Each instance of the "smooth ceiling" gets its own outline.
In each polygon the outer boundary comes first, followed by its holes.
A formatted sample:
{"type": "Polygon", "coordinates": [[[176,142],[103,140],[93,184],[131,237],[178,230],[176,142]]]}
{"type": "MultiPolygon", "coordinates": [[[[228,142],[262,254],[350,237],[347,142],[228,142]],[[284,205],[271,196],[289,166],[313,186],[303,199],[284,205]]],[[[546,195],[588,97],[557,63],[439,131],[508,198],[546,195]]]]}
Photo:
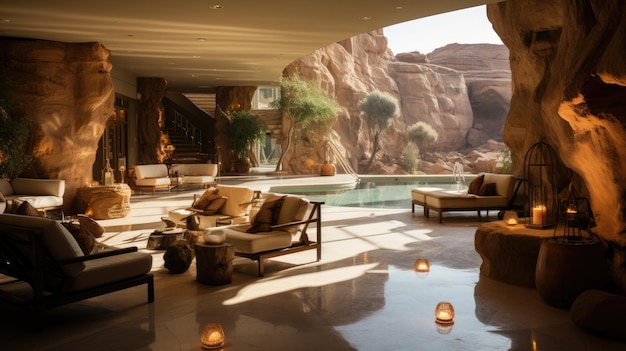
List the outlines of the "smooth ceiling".
{"type": "MultiPolygon", "coordinates": [[[[202,93],[212,91],[217,86],[276,85],[284,68],[293,61],[317,49],[358,34],[406,21],[496,1],[476,0],[320,0],[315,1],[283,0],[181,0],[177,1],[117,0],[100,1],[82,0],[3,0],[0,6],[0,36],[41,39],[65,42],[100,42],[112,52],[111,60],[115,69],[126,71],[137,77],[161,77],[167,79],[169,91],[202,93]]],[[[415,35],[436,35],[436,33],[415,33],[415,35]]]]}

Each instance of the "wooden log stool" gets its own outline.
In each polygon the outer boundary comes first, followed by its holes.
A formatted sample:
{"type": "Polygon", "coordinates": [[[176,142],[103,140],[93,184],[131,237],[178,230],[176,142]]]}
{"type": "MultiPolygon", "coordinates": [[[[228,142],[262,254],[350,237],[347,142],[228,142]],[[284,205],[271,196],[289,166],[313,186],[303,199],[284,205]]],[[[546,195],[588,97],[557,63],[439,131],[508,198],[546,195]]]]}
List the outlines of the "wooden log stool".
{"type": "Polygon", "coordinates": [[[210,285],[220,285],[230,283],[232,279],[234,252],[234,246],[230,243],[226,242],[218,245],[195,244],[196,262],[197,276],[196,278],[199,283],[210,285]]]}
{"type": "Polygon", "coordinates": [[[182,228],[166,228],[157,230],[150,234],[146,247],[147,249],[158,250],[166,250],[167,248],[178,240],[184,240],[184,234],[182,228]]]}

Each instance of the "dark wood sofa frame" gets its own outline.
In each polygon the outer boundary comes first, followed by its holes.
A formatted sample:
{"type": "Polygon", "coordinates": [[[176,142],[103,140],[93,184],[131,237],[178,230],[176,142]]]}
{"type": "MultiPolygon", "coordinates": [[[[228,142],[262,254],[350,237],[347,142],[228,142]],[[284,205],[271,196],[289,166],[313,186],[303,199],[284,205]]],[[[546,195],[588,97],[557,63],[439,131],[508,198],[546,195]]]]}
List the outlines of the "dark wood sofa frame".
{"type": "Polygon", "coordinates": [[[301,232],[300,241],[288,247],[279,249],[255,253],[243,253],[235,251],[235,256],[244,257],[249,259],[258,261],[258,276],[261,277],[264,275],[264,260],[274,257],[310,250],[317,250],[316,262],[321,260],[322,241],[321,232],[321,206],[325,203],[321,201],[310,201],[313,206],[310,212],[307,219],[300,221],[285,223],[277,225],[271,227],[271,230],[277,230],[288,227],[295,226],[303,226],[301,232]],[[307,229],[311,223],[315,223],[316,237],[316,241],[311,241],[307,233],[307,229]]]}
{"type": "Polygon", "coordinates": [[[118,255],[137,251],[137,247],[118,249],[95,254],[77,257],[63,261],[55,260],[45,247],[43,237],[44,233],[41,229],[26,228],[14,225],[0,224],[0,273],[11,278],[0,285],[0,299],[5,301],[31,310],[33,317],[33,328],[40,331],[43,327],[43,314],[45,310],[128,288],[146,284],[148,303],[154,302],[154,282],[153,277],[150,273],[78,291],[70,291],[66,286],[69,279],[61,268],[66,265],[118,255]],[[32,295],[25,297],[12,294],[1,289],[10,284],[27,284],[32,291],[32,295]]]}

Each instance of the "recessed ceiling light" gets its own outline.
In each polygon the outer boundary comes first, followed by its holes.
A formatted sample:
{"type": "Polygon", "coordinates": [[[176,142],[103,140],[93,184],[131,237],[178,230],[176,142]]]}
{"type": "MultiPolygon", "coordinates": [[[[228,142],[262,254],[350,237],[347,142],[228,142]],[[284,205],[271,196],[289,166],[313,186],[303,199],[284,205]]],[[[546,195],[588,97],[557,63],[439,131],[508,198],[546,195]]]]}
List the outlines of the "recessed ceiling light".
{"type": "Polygon", "coordinates": [[[210,5],[209,8],[213,10],[219,10],[225,8],[220,4],[213,4],[215,5],[210,5]]]}
{"type": "Polygon", "coordinates": [[[200,56],[198,55],[193,55],[192,58],[200,58],[200,56]]]}
{"type": "Polygon", "coordinates": [[[398,10],[404,9],[403,8],[403,6],[396,6],[395,9],[398,10]]]}
{"type": "Polygon", "coordinates": [[[205,38],[197,38],[197,41],[204,42],[208,39],[205,38]]]}
{"type": "Polygon", "coordinates": [[[4,19],[0,19],[0,22],[7,23],[11,22],[11,21],[10,19],[2,18],[4,19]]]}
{"type": "Polygon", "coordinates": [[[370,16],[365,16],[361,18],[361,19],[365,21],[370,20],[373,18],[370,16]]]}

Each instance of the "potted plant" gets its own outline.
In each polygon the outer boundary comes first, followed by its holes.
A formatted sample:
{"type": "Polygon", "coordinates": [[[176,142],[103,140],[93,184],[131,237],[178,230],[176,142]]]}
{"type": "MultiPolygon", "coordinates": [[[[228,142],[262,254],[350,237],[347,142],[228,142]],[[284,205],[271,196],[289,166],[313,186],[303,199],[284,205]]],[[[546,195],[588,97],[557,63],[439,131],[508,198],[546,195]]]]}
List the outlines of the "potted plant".
{"type": "Polygon", "coordinates": [[[228,130],[228,134],[235,157],[235,171],[239,173],[248,173],[250,166],[248,154],[252,152],[251,148],[255,141],[260,141],[264,139],[266,131],[265,125],[254,115],[248,110],[240,110],[228,114],[227,117],[230,123],[228,130]]]}

